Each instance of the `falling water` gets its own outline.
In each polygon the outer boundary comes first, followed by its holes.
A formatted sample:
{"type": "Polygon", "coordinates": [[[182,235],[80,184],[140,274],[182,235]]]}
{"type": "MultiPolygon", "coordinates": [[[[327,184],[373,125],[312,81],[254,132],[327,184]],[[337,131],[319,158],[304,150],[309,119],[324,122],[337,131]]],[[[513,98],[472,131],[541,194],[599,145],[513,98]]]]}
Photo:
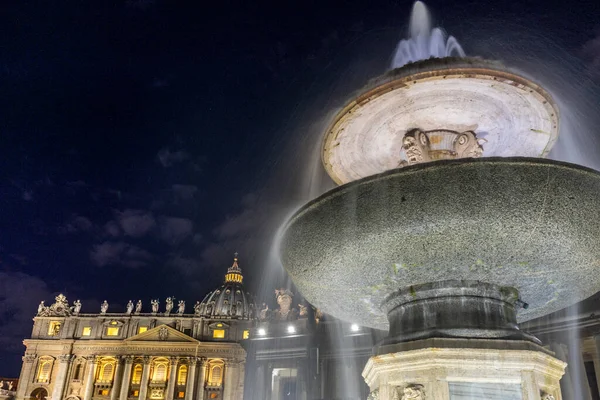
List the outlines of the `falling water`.
{"type": "Polygon", "coordinates": [[[399,42],[395,51],[391,65],[391,68],[398,68],[409,63],[430,58],[437,58],[453,56],[464,57],[465,53],[458,41],[452,35],[447,38],[443,30],[438,27],[431,29],[431,17],[427,8],[424,3],[420,1],[416,1],[413,6],[411,14],[409,29],[410,37],[399,42]]]}

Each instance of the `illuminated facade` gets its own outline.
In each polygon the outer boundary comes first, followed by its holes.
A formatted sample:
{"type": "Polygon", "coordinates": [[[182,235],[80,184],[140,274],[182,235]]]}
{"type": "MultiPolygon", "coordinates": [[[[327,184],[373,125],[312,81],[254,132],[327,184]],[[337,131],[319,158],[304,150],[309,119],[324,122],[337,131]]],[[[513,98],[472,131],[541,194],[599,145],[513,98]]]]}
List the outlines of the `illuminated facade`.
{"type": "Polygon", "coordinates": [[[151,301],[151,313],[143,313],[141,300],[135,305],[130,301],[124,313],[109,313],[107,302],[102,303],[100,314],[80,314],[81,303],[77,300],[71,306],[64,295],[57,296],[54,303],[47,307],[42,303],[35,318],[31,338],[24,341],[26,347],[16,399],[120,400],[132,399],[147,400],[176,399],[193,400],[216,399],[230,400],[243,398],[246,352],[240,343],[248,338],[254,316],[254,304],[242,286],[243,277],[236,258],[226,274],[225,282],[202,301],[195,304],[192,313],[185,313],[185,301],[174,306],[174,298],[168,298],[163,312],[159,312],[158,300],[151,301]]]}

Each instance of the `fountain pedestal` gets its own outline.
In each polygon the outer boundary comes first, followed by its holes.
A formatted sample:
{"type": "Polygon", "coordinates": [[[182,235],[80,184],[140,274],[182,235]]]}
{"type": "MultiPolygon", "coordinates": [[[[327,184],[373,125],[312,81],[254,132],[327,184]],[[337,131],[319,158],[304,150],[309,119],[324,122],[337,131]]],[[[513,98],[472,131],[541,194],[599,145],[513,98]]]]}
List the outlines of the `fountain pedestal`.
{"type": "Polygon", "coordinates": [[[376,355],[370,358],[363,372],[363,376],[371,391],[370,399],[387,400],[473,400],[477,399],[496,400],[561,400],[559,381],[566,367],[566,363],[554,358],[548,350],[530,341],[434,338],[378,347],[376,355]]]}

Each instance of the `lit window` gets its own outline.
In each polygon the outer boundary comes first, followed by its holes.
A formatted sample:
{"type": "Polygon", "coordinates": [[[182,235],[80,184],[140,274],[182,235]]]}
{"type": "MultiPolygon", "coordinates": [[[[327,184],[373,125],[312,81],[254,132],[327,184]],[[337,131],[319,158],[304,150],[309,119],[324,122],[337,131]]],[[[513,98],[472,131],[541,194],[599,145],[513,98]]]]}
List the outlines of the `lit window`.
{"type": "Polygon", "coordinates": [[[219,360],[210,362],[209,367],[209,371],[208,384],[211,386],[220,386],[222,383],[223,366],[223,362],[219,360]]]}
{"type": "Polygon", "coordinates": [[[138,328],[138,334],[140,334],[145,332],[149,329],[148,328],[147,326],[142,326],[138,328]]]}
{"type": "Polygon", "coordinates": [[[243,333],[243,339],[249,339],[250,335],[250,334],[249,330],[244,330],[243,333]]]}
{"type": "Polygon", "coordinates": [[[179,391],[178,394],[178,398],[184,398],[185,394],[185,392],[181,391],[179,391]]]}
{"type": "Polygon", "coordinates": [[[38,368],[38,372],[37,381],[40,382],[46,382],[46,384],[49,380],[50,375],[52,367],[52,361],[50,360],[41,360],[38,368]]]}
{"type": "Polygon", "coordinates": [[[107,389],[103,389],[99,390],[98,394],[102,396],[108,396],[109,392],[109,390],[107,389]]]}
{"type": "MultiPolygon", "coordinates": [[[[141,364],[138,364],[134,366],[133,370],[132,379],[132,383],[134,384],[138,384],[140,383],[142,374],[143,368],[141,364]]],[[[137,396],[137,395],[138,394],[134,395],[137,396]]]]}
{"type": "Polygon", "coordinates": [[[105,382],[111,382],[113,378],[114,364],[112,363],[106,363],[101,366],[101,370],[99,375],[100,379],[100,381],[105,382]]]}
{"type": "Polygon", "coordinates": [[[119,334],[119,327],[107,327],[106,331],[106,335],[109,336],[118,336],[119,334]]]}
{"type": "Polygon", "coordinates": [[[164,382],[166,381],[167,373],[167,368],[168,368],[166,363],[155,363],[154,368],[152,380],[154,382],[164,382]]]}
{"type": "Polygon", "coordinates": [[[178,385],[185,385],[186,383],[188,369],[186,365],[181,365],[178,372],[178,377],[177,381],[178,385]]]}
{"type": "Polygon", "coordinates": [[[133,393],[133,397],[138,397],[139,395],[139,390],[134,390],[133,393]]]}
{"type": "Polygon", "coordinates": [[[48,330],[48,335],[51,336],[58,336],[59,332],[60,334],[61,322],[57,321],[52,321],[49,323],[48,330]]]}
{"type": "Polygon", "coordinates": [[[225,330],[221,329],[215,329],[213,332],[213,338],[225,338],[225,330]]]}
{"type": "Polygon", "coordinates": [[[87,326],[89,327],[83,327],[82,334],[82,336],[91,336],[91,327],[87,326]]]}
{"type": "Polygon", "coordinates": [[[218,326],[216,327],[222,327],[224,326],[220,323],[216,325],[218,326]]]}
{"type": "Polygon", "coordinates": [[[213,399],[219,398],[218,397],[218,393],[213,392],[213,393],[210,394],[210,398],[213,399]]]}

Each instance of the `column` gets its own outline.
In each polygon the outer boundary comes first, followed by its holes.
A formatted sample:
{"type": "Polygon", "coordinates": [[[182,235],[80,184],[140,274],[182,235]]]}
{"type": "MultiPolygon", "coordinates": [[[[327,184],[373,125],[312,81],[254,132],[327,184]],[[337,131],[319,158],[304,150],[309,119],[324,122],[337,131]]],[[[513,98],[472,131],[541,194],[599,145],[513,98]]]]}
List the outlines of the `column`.
{"type": "Polygon", "coordinates": [[[592,400],[589,382],[587,378],[583,357],[582,355],[580,341],[578,337],[570,337],[568,353],[569,360],[568,361],[569,365],[567,370],[569,373],[574,384],[574,395],[577,400],[592,400]]]}
{"type": "Polygon", "coordinates": [[[20,377],[20,383],[17,390],[16,397],[18,399],[22,399],[24,398],[28,388],[33,379],[35,365],[36,355],[27,354],[22,357],[23,362],[20,377]]]}
{"type": "Polygon", "coordinates": [[[129,392],[131,377],[132,367],[134,356],[125,356],[125,362],[122,380],[120,387],[120,391],[119,400],[126,400],[129,396],[129,392]]]}
{"type": "MultiPolygon", "coordinates": [[[[244,391],[245,364],[245,362],[241,361],[238,365],[237,371],[236,384],[234,399],[243,399],[244,391]]],[[[299,400],[303,399],[301,396],[299,400]]],[[[305,399],[306,399],[306,395],[304,398],[305,399]]]]}
{"type": "Polygon", "coordinates": [[[53,391],[52,390],[51,396],[52,400],[58,400],[62,399],[62,397],[69,367],[73,358],[73,355],[61,355],[57,358],[59,359],[59,364],[58,371],[53,391]]]}
{"type": "Polygon", "coordinates": [[[170,357],[170,372],[167,389],[166,399],[174,399],[174,395],[175,389],[177,382],[177,378],[178,358],[176,357],[170,357]]]}
{"type": "Polygon", "coordinates": [[[196,357],[190,357],[186,386],[185,396],[185,400],[192,400],[194,397],[194,393],[193,393],[196,376],[196,365],[197,361],[196,357]]]}
{"type": "Polygon", "coordinates": [[[139,400],[146,400],[149,380],[150,369],[151,357],[145,356],[143,359],[143,368],[139,392],[139,400]]]}
{"type": "MultiPolygon", "coordinates": [[[[580,400],[573,398],[573,383],[567,366],[567,373],[564,374],[561,380],[561,389],[563,400],[580,400]]],[[[551,350],[555,353],[556,358],[566,362],[568,361],[567,354],[567,350],[565,345],[559,343],[553,342],[550,346],[551,350]]]]}
{"type": "Polygon", "coordinates": [[[594,336],[596,352],[594,359],[594,365],[595,373],[598,387],[598,391],[600,394],[600,335],[594,336]]]}
{"type": "Polygon", "coordinates": [[[205,389],[206,373],[208,362],[207,358],[201,357],[199,360],[199,368],[197,386],[196,392],[197,390],[196,400],[204,400],[205,389]]]}
{"type": "Polygon", "coordinates": [[[232,360],[226,360],[225,363],[225,374],[223,396],[223,400],[238,400],[234,398],[236,386],[236,379],[237,363],[232,360]]]}
{"type": "Polygon", "coordinates": [[[117,355],[116,359],[117,359],[115,372],[114,374],[110,396],[110,400],[118,400],[120,392],[120,387],[122,380],[122,375],[124,371],[123,365],[123,357],[117,355]]]}
{"type": "Polygon", "coordinates": [[[85,357],[86,361],[87,361],[86,366],[85,386],[84,393],[84,400],[91,400],[93,393],[95,381],[95,371],[97,364],[97,360],[95,355],[85,357]]]}

